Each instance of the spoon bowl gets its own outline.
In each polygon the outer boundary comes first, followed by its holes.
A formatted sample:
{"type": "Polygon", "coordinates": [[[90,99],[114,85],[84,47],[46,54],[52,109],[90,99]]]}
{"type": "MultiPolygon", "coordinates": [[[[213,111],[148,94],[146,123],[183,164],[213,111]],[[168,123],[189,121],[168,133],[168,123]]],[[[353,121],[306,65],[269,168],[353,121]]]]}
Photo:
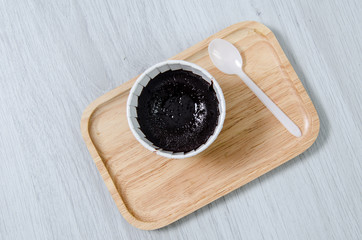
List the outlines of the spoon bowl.
{"type": "Polygon", "coordinates": [[[235,46],[229,42],[221,39],[214,39],[209,45],[208,50],[209,54],[214,65],[221,71],[227,74],[237,74],[240,70],[242,68],[242,64],[243,64],[242,58],[239,52],[235,46]]]}

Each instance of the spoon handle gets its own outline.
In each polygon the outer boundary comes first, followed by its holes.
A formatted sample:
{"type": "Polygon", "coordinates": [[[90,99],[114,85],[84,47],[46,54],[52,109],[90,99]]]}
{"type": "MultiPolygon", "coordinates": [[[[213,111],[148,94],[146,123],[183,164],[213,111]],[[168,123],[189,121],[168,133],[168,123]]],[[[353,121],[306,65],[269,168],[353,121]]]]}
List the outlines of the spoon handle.
{"type": "Polygon", "coordinates": [[[260,100],[273,114],[284,126],[290,133],[297,137],[301,137],[301,132],[299,128],[282,110],[264,93],[242,70],[237,74],[244,82],[254,93],[260,100]]]}

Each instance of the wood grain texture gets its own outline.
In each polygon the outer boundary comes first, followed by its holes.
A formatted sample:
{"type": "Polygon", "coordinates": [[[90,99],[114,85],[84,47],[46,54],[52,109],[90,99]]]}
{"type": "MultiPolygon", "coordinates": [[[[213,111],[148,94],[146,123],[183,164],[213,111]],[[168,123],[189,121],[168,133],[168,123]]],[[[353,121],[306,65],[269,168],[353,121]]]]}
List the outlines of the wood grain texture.
{"type": "Polygon", "coordinates": [[[359,239],[362,234],[362,162],[362,113],[361,109],[362,43],[362,1],[266,1],[183,1],[116,1],[112,0],[72,1],[15,0],[0,2],[0,154],[1,158],[0,179],[0,239],[359,239]],[[93,100],[137,75],[153,64],[169,58],[230,25],[244,20],[255,20],[263,23],[273,31],[312,100],[320,117],[321,127],[318,139],[308,151],[228,195],[166,227],[156,231],[143,231],[133,227],[122,218],[92,160],[81,137],[79,123],[83,109],[93,100]]]}
{"type": "Polygon", "coordinates": [[[189,61],[201,66],[213,75],[223,90],[226,101],[226,116],[223,130],[215,143],[203,153],[189,159],[169,159],[161,157],[145,149],[142,145],[138,144],[127,123],[126,108],[127,99],[135,78],[95,100],[84,111],[81,122],[82,135],[99,171],[117,206],[126,220],[138,228],[148,230],[160,228],[173,222],[240,187],[300,154],[310,147],[317,137],[319,130],[319,118],[311,101],[274,35],[265,25],[254,21],[245,21],[231,26],[209,37],[203,41],[176,55],[172,59],[189,61]],[[287,131],[246,86],[242,84],[237,76],[229,76],[219,71],[212,63],[208,55],[208,45],[215,38],[226,39],[237,47],[244,59],[244,70],[266,93],[302,130],[302,137],[296,138],[287,131]]]}

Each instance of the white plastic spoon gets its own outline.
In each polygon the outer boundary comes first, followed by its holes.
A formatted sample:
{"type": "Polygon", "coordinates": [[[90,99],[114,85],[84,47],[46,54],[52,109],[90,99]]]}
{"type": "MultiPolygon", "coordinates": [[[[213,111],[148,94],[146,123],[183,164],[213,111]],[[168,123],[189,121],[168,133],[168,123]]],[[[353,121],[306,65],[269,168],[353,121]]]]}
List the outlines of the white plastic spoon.
{"type": "Polygon", "coordinates": [[[221,71],[227,74],[235,74],[239,76],[244,82],[254,93],[260,100],[273,114],[284,126],[290,133],[297,137],[301,137],[301,132],[297,125],[265,94],[244,72],[242,68],[242,58],[239,52],[235,46],[229,42],[225,40],[219,39],[214,39],[209,45],[208,49],[210,58],[216,67],[221,71]]]}

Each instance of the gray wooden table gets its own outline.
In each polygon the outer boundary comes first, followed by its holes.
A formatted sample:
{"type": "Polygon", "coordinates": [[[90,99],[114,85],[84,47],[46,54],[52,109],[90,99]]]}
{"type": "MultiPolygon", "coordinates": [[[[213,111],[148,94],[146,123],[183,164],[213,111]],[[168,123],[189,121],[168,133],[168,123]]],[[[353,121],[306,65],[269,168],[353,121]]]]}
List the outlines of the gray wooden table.
{"type": "Polygon", "coordinates": [[[181,1],[128,1],[108,0],[86,1],[58,1],[31,0],[27,1],[0,1],[0,239],[362,239],[362,5],[362,1],[277,1],[181,1]],[[79,126],[82,111],[91,101],[140,73],[150,66],[168,58],[232,24],[243,20],[255,20],[264,23],[274,32],[314,103],[321,121],[321,130],[316,143],[306,152],[273,171],[169,226],[156,231],[143,231],[130,226],[118,211],[82,140],[79,126]]]}

